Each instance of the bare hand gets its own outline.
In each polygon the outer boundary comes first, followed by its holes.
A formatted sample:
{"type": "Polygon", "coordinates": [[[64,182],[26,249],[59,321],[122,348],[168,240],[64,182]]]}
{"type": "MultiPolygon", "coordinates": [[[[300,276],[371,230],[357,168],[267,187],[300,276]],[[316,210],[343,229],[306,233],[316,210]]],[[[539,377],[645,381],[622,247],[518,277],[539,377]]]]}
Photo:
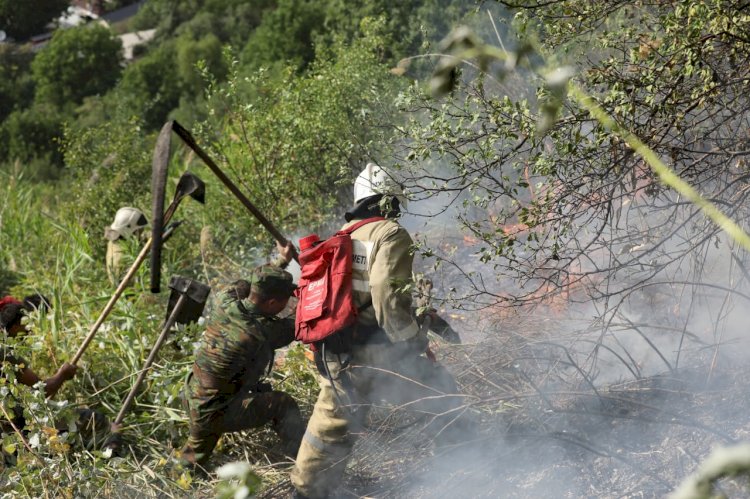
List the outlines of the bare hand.
{"type": "Polygon", "coordinates": [[[75,365],[66,362],[58,369],[57,376],[59,376],[61,380],[66,381],[72,379],[75,375],[77,371],[78,367],[75,365]]]}
{"type": "Polygon", "coordinates": [[[288,263],[293,259],[294,248],[291,242],[287,240],[287,244],[283,247],[277,240],[276,245],[277,249],[281,257],[288,263]]]}

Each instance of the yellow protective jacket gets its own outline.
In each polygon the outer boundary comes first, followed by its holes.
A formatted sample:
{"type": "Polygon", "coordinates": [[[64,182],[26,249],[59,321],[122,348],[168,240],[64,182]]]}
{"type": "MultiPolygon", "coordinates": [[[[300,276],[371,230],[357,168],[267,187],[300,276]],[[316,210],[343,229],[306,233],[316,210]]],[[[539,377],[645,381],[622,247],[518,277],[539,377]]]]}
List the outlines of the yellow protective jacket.
{"type": "MultiPolygon", "coordinates": [[[[353,242],[353,287],[355,303],[359,308],[371,299],[373,305],[361,311],[358,321],[365,326],[378,326],[385,331],[388,338],[393,342],[410,340],[419,334],[420,330],[411,313],[411,296],[409,292],[399,292],[397,288],[402,288],[411,280],[413,257],[411,252],[412,240],[408,232],[394,220],[388,219],[366,224],[350,234],[353,242]]],[[[344,230],[360,220],[353,220],[343,226],[344,230]]]]}
{"type": "Polygon", "coordinates": [[[113,285],[117,285],[123,276],[122,261],[125,250],[121,241],[108,241],[105,261],[107,274],[110,281],[113,285]]]}

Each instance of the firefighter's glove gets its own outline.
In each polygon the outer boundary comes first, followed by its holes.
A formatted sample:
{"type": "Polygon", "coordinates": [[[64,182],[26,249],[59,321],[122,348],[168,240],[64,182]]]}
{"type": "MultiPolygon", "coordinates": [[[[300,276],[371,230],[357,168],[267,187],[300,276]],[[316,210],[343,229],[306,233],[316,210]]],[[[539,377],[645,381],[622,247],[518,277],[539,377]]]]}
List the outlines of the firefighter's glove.
{"type": "Polygon", "coordinates": [[[437,310],[433,308],[425,308],[419,313],[415,313],[415,319],[420,328],[425,329],[429,329],[430,325],[434,322],[434,318],[437,314],[437,310]]]}

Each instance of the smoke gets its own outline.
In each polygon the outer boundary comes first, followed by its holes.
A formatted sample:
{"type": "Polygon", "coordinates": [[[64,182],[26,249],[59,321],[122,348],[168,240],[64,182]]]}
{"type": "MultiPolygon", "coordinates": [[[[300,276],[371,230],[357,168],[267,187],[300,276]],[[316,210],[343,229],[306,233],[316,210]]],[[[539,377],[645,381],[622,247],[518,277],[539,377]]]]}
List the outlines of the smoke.
{"type": "MultiPolygon", "coordinates": [[[[354,494],[382,497],[661,497],[675,488],[715,446],[747,438],[747,399],[743,389],[750,349],[745,318],[750,284],[744,254],[697,210],[668,191],[645,193],[639,179],[628,193],[619,193],[610,215],[587,228],[593,209],[580,208],[575,220],[579,230],[567,249],[579,256],[564,263],[569,280],[559,282],[533,303],[504,302],[506,298],[529,290],[489,262],[480,261],[481,244],[460,221],[486,220],[488,211],[467,212],[465,200],[471,202],[472,192],[436,192],[413,199],[401,221],[423,248],[415,257],[415,269],[433,279],[439,311],[466,341],[462,346],[433,345],[440,361],[455,376],[465,397],[466,412],[478,422],[455,446],[433,446],[430,434],[391,407],[373,420],[355,450],[348,485],[354,494]]],[[[431,158],[412,179],[425,194],[434,178],[450,177],[451,167],[431,158]]],[[[733,179],[728,177],[702,184],[705,191],[725,194],[733,179]]],[[[723,483],[724,493],[745,496],[748,492],[735,482],[723,483]]],[[[524,286],[539,284],[532,278],[524,286]]]]}
{"type": "MultiPolygon", "coordinates": [[[[636,271],[613,274],[611,283],[593,282],[590,288],[569,293],[568,299],[515,311],[503,311],[484,307],[478,311],[444,308],[440,311],[469,344],[437,347],[440,360],[456,376],[470,412],[479,422],[478,427],[465,433],[461,444],[448,448],[433,447],[426,432],[385,431],[381,420],[357,447],[355,492],[377,497],[661,497],[674,489],[715,445],[731,443],[745,435],[747,402],[741,392],[748,352],[744,311],[750,290],[735,249],[723,235],[715,234],[709,244],[680,258],[667,258],[682,251],[692,232],[688,229],[669,238],[644,239],[643,247],[626,249],[613,245],[606,251],[636,260],[648,254],[645,266],[658,267],[646,280],[636,271]],[[396,472],[383,464],[397,459],[403,468],[396,472]],[[602,297],[601,289],[619,290],[608,297],[602,297]]],[[[431,248],[447,252],[464,271],[479,274],[487,290],[512,289],[510,281],[498,280],[492,268],[477,260],[473,246],[462,244],[464,236],[455,222],[457,208],[438,196],[410,205],[410,213],[436,213],[434,217],[403,216],[401,223],[431,248]]],[[[442,268],[433,273],[430,258],[417,257],[415,267],[434,279],[436,295],[447,298],[453,289],[466,292],[473,286],[461,281],[463,274],[442,268]]],[[[659,213],[642,218],[645,227],[660,226],[659,213]]],[[[725,492],[743,494],[742,488],[732,482],[723,485],[725,492]]],[[[609,229],[614,236],[621,228],[613,224],[609,229]]]]}
{"type": "MultiPolygon", "coordinates": [[[[572,222],[558,255],[548,251],[544,260],[525,247],[512,259],[484,260],[481,233],[491,227],[489,214],[499,215],[511,204],[507,199],[484,197],[481,189],[457,189],[452,180],[459,178],[449,160],[432,157],[401,173],[413,197],[401,221],[419,245],[414,268],[433,280],[436,309],[463,337],[465,345],[432,344],[439,361],[454,375],[463,398],[456,424],[461,435],[448,445],[436,441],[429,414],[414,410],[414,404],[375,404],[355,448],[344,489],[354,496],[387,497],[662,497],[693,471],[713,446],[747,438],[748,405],[743,386],[748,356],[745,311],[750,294],[745,258],[717,228],[708,224],[698,210],[671,192],[658,189],[642,165],[632,165],[632,182],[598,191],[588,177],[575,178],[584,185],[540,228],[549,229],[566,214],[572,222]],[[612,200],[604,216],[599,216],[604,193],[612,200]]],[[[730,172],[701,185],[709,193],[731,200],[728,186],[736,181],[730,172]]],[[[502,162],[495,174],[514,184],[523,173],[502,162]]],[[[528,184],[565,188],[567,180],[530,176],[528,184]]],[[[385,381],[370,394],[374,400],[387,400],[396,389],[385,381]]],[[[532,187],[516,196],[519,202],[529,202],[537,194],[532,187]]],[[[514,228],[519,246],[529,242],[529,232],[514,228]]],[[[724,492],[742,494],[736,483],[727,483],[724,492]]],[[[494,32],[486,22],[483,31],[494,32]]]]}

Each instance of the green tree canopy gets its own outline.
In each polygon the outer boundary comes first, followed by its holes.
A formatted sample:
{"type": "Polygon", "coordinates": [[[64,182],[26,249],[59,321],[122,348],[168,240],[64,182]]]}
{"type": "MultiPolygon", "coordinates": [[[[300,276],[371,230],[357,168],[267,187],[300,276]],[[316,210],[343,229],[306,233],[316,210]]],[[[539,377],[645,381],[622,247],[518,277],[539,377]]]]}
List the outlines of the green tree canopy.
{"type": "Polygon", "coordinates": [[[62,13],[69,4],[69,0],[0,0],[0,30],[4,30],[8,36],[21,40],[37,34],[43,33],[47,24],[62,13]]]}
{"type": "Polygon", "coordinates": [[[9,113],[15,109],[24,108],[30,105],[33,100],[34,89],[30,71],[30,63],[34,55],[27,47],[16,47],[10,44],[6,45],[0,44],[0,121],[4,120],[9,113]]]}
{"type": "Polygon", "coordinates": [[[345,36],[351,40],[360,30],[360,22],[365,18],[384,17],[386,25],[385,30],[390,35],[391,41],[385,49],[391,55],[397,58],[416,55],[424,51],[424,45],[433,40],[441,40],[452,28],[478,1],[438,0],[404,0],[396,2],[389,0],[326,0],[325,5],[325,26],[319,29],[325,38],[330,39],[332,33],[345,36]]]}
{"type": "Polygon", "coordinates": [[[253,33],[243,51],[243,59],[245,63],[257,67],[263,65],[270,65],[277,62],[285,63],[290,62],[303,67],[312,61],[315,56],[314,37],[323,27],[325,19],[325,13],[321,8],[320,3],[312,0],[281,0],[275,9],[270,10],[264,15],[262,24],[253,33]]]}
{"type": "Polygon", "coordinates": [[[277,3],[273,0],[148,0],[139,11],[132,23],[136,29],[157,28],[159,37],[168,38],[190,31],[194,37],[199,37],[212,33],[223,42],[230,42],[234,45],[240,46],[245,43],[251,32],[260,24],[264,11],[277,3]]]}
{"type": "Polygon", "coordinates": [[[181,40],[178,44],[176,65],[177,73],[183,85],[184,92],[194,97],[199,96],[203,93],[206,84],[198,68],[199,63],[217,80],[222,81],[226,78],[227,68],[222,53],[222,46],[220,41],[214,34],[208,34],[199,39],[181,40]]]}
{"type": "Polygon", "coordinates": [[[65,30],[58,30],[48,45],[36,56],[31,66],[36,87],[36,97],[38,101],[51,103],[61,107],[69,103],[78,104],[84,97],[105,92],[114,86],[118,80],[121,72],[121,42],[109,29],[99,25],[95,25],[65,30]]]}
{"type": "Polygon", "coordinates": [[[56,108],[50,105],[40,104],[30,108],[14,111],[3,123],[2,128],[7,135],[7,157],[26,162],[35,158],[45,157],[55,164],[61,164],[62,157],[59,151],[59,140],[62,136],[62,118],[56,108]]]}

